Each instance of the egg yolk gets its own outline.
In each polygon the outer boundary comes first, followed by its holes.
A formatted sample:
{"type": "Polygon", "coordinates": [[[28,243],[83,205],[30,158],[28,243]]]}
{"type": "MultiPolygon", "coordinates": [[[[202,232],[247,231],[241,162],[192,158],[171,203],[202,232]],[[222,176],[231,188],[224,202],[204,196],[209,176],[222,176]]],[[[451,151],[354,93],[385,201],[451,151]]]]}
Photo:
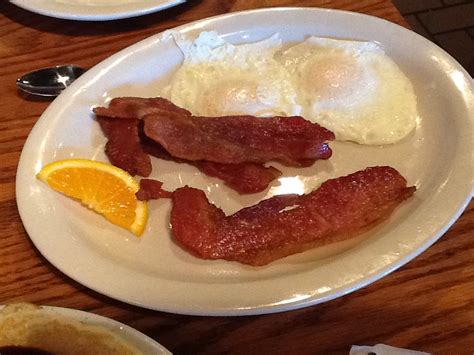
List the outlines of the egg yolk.
{"type": "Polygon", "coordinates": [[[324,53],[324,55],[316,55],[311,57],[303,66],[299,73],[300,81],[303,91],[318,99],[339,99],[349,96],[355,90],[357,90],[357,85],[363,81],[363,70],[355,58],[342,52],[334,52],[332,53],[324,53]]]}
{"type": "Polygon", "coordinates": [[[211,116],[232,115],[236,115],[245,114],[257,116],[270,116],[276,114],[271,106],[266,103],[274,101],[271,95],[259,89],[259,84],[253,81],[238,79],[221,81],[211,89],[204,93],[201,99],[201,106],[206,114],[211,116]]]}

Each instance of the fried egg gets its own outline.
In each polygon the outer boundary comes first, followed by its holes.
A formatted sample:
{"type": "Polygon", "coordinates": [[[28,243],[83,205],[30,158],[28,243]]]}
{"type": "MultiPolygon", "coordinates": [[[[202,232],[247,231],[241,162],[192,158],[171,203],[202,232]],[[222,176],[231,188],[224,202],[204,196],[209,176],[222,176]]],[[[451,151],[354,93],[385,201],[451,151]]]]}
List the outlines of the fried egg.
{"type": "Polygon", "coordinates": [[[301,108],[296,102],[296,92],[292,85],[289,74],[274,58],[275,52],[281,48],[281,40],[275,35],[259,42],[236,45],[229,44],[215,32],[201,32],[195,40],[190,40],[177,33],[174,34],[175,41],[185,56],[182,65],[173,76],[169,89],[169,97],[172,102],[191,111],[194,115],[203,116],[217,116],[245,114],[264,117],[269,116],[279,116],[299,115],[301,108]]]}
{"type": "Polygon", "coordinates": [[[404,138],[415,128],[418,115],[416,105],[416,98],[412,84],[406,76],[377,43],[312,37],[278,54],[277,59],[290,73],[297,92],[298,103],[302,106],[302,116],[335,132],[336,140],[345,140],[365,144],[387,144],[396,142],[404,138]]]}

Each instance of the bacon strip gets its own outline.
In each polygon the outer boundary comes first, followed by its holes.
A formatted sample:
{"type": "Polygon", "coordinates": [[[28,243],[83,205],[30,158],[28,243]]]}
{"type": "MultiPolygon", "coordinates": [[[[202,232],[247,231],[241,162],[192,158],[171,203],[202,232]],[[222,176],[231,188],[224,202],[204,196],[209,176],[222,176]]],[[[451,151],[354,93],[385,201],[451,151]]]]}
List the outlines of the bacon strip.
{"type": "Polygon", "coordinates": [[[139,190],[136,194],[138,200],[145,201],[154,199],[167,198],[172,198],[172,193],[168,191],[162,189],[163,182],[157,180],[151,179],[140,179],[140,186],[139,190]]]}
{"type": "Polygon", "coordinates": [[[149,176],[151,172],[152,168],[150,157],[144,152],[140,144],[139,131],[138,126],[140,121],[136,119],[121,120],[105,117],[97,117],[97,120],[104,134],[108,140],[105,147],[105,152],[111,163],[116,166],[126,171],[132,175],[149,176]]]}
{"type": "Polygon", "coordinates": [[[135,119],[141,119],[146,115],[150,114],[173,113],[190,116],[190,112],[175,105],[170,101],[161,97],[153,98],[125,97],[119,97],[111,100],[108,107],[97,107],[93,108],[93,112],[98,116],[102,116],[114,118],[135,119]]]}
{"type": "Polygon", "coordinates": [[[328,159],[332,153],[326,142],[336,139],[333,133],[314,123],[309,122],[301,117],[280,117],[260,118],[252,116],[200,117],[193,117],[190,112],[177,106],[163,98],[142,98],[125,97],[112,99],[108,108],[102,107],[97,107],[93,109],[96,115],[118,118],[139,119],[145,120],[145,134],[152,139],[160,144],[174,157],[194,161],[202,160],[228,164],[238,164],[246,162],[261,163],[276,160],[291,166],[308,166],[318,159],[328,159]]]}
{"type": "MultiPolygon", "coordinates": [[[[164,159],[190,163],[208,175],[220,178],[230,187],[242,194],[255,193],[265,190],[272,181],[281,175],[280,171],[272,167],[263,166],[264,162],[274,159],[293,166],[308,166],[313,164],[316,159],[328,159],[332,153],[325,141],[334,139],[334,135],[329,131],[300,117],[288,117],[259,118],[251,116],[238,116],[211,118],[201,117],[192,117],[191,113],[162,98],[142,98],[126,97],[112,99],[108,108],[98,107],[93,109],[99,118],[99,123],[105,122],[114,128],[103,129],[109,140],[107,154],[111,163],[132,173],[147,176],[151,173],[142,167],[146,162],[145,153],[164,159]],[[132,128],[138,125],[137,119],[143,119],[145,123],[145,135],[138,131],[141,150],[136,146],[136,131],[132,128]],[[132,121],[127,124],[119,120],[106,119],[104,116],[132,121]],[[163,149],[162,142],[169,145],[163,149]],[[130,131],[133,137],[126,138],[130,131]],[[163,124],[168,126],[163,130],[163,124]],[[169,134],[172,129],[174,134],[169,134]]],[[[151,164],[148,157],[147,163],[151,172],[151,164]]]]}
{"type": "Polygon", "coordinates": [[[147,137],[143,137],[141,141],[142,147],[145,152],[160,159],[171,160],[180,163],[186,163],[197,167],[200,171],[209,176],[216,177],[220,179],[228,186],[236,191],[240,194],[248,194],[260,192],[266,189],[270,183],[281,175],[281,171],[273,167],[266,167],[260,164],[252,163],[230,164],[224,164],[205,161],[187,161],[182,159],[174,158],[160,145],[147,137]]]}
{"type": "Polygon", "coordinates": [[[317,190],[305,195],[286,195],[276,196],[226,217],[222,210],[209,203],[203,191],[188,187],[179,188],[173,193],[172,200],[171,222],[174,238],[183,248],[198,257],[205,259],[223,259],[256,266],[264,265],[278,259],[316,247],[351,238],[387,218],[399,204],[414,193],[416,187],[406,187],[406,181],[395,169],[388,167],[373,167],[342,177],[326,181],[317,190]]]}
{"type": "Polygon", "coordinates": [[[273,167],[266,167],[262,165],[254,163],[228,164],[224,164],[204,161],[200,161],[196,162],[190,162],[194,165],[203,173],[209,176],[216,177],[224,181],[225,184],[241,194],[248,194],[260,192],[266,189],[270,183],[281,175],[281,171],[273,167]]]}
{"type": "Polygon", "coordinates": [[[332,153],[326,142],[334,139],[334,134],[318,125],[310,122],[300,117],[281,117],[261,118],[250,116],[202,117],[195,117],[173,113],[144,115],[144,130],[146,135],[163,146],[172,156],[193,161],[203,160],[228,164],[238,164],[246,162],[261,163],[276,160],[291,166],[306,166],[313,163],[317,159],[328,159],[332,153]]]}
{"type": "MultiPolygon", "coordinates": [[[[112,164],[125,170],[132,175],[149,176],[152,169],[149,154],[160,159],[171,160],[181,163],[187,163],[195,166],[206,175],[216,177],[222,180],[225,184],[241,194],[248,194],[260,192],[266,189],[271,182],[281,175],[280,171],[275,168],[252,163],[232,164],[224,164],[202,161],[186,161],[182,159],[174,158],[161,146],[144,135],[139,126],[140,121],[136,119],[118,119],[98,116],[97,120],[108,140],[105,151],[112,164]]],[[[153,195],[145,195],[144,199],[153,199],[153,195]]],[[[156,198],[162,198],[159,194],[156,198]]]]}

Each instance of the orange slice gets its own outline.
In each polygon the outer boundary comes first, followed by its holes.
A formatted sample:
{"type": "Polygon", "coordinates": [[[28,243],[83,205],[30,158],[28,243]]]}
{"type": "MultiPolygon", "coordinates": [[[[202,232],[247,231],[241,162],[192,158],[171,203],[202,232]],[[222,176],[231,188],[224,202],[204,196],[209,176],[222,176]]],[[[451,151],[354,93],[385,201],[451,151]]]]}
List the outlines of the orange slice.
{"type": "Polygon", "coordinates": [[[110,164],[84,159],[66,159],[47,164],[36,176],[55,190],[80,201],[89,208],[101,214],[111,222],[126,229],[139,236],[143,233],[148,217],[147,203],[137,200],[135,194],[139,188],[137,181],[125,171],[110,164]]]}

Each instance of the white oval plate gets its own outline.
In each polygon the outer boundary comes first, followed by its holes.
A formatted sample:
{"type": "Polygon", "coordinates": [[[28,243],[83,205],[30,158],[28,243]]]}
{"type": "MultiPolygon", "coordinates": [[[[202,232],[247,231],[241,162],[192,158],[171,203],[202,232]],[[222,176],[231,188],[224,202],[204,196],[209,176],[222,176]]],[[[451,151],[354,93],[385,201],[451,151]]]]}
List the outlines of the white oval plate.
{"type": "Polygon", "coordinates": [[[268,191],[241,197],[215,179],[204,176],[191,166],[154,159],[152,177],[164,181],[164,188],[171,190],[186,184],[203,189],[212,201],[229,213],[274,194],[309,191],[326,179],[343,175],[374,165],[390,165],[399,170],[417,190],[415,196],[398,208],[390,219],[365,236],[364,240],[345,251],[321,259],[320,254],[332,254],[332,250],[310,251],[255,268],[231,262],[200,260],[185,252],[173,242],[169,229],[170,202],[166,200],[151,201],[150,217],[144,236],[137,238],[69,199],[53,191],[35,178],[35,174],[47,163],[60,159],[76,157],[107,161],[103,151],[105,139],[91,113],[91,108],[117,96],[157,96],[173,70],[182,62],[182,55],[167,32],[153,36],[118,53],[91,69],[51,104],[38,121],[28,138],[21,156],[17,178],[17,200],[23,223],[34,244],[49,261],[68,276],[94,290],[122,301],[148,308],[175,313],[203,315],[237,315],[271,313],[304,307],[336,298],[373,282],[411,260],[437,240],[460,215],[471,197],[471,157],[472,81],[463,68],[439,47],[410,31],[381,19],[354,13],[320,9],[274,8],[225,15],[196,22],[175,29],[185,34],[214,29],[233,42],[256,41],[279,31],[285,41],[303,40],[307,35],[329,36],[379,41],[414,83],[422,117],[416,130],[411,136],[396,145],[381,147],[360,146],[352,143],[332,143],[334,154],[330,160],[317,162],[313,167],[302,169],[281,168],[284,174],[268,191]]]}
{"type": "Polygon", "coordinates": [[[64,19],[88,21],[101,21],[121,19],[126,18],[140,16],[167,9],[185,2],[187,0],[9,0],[13,4],[30,11],[47,16],[64,19]]]}
{"type": "MultiPolygon", "coordinates": [[[[87,325],[103,327],[113,332],[129,343],[133,345],[144,354],[164,354],[162,355],[172,354],[167,349],[157,342],[149,337],[133,328],[112,319],[87,312],[68,308],[48,306],[40,306],[43,312],[47,314],[63,316],[69,318],[87,325]]],[[[0,305],[0,310],[6,306],[4,305],[0,305]]]]}

